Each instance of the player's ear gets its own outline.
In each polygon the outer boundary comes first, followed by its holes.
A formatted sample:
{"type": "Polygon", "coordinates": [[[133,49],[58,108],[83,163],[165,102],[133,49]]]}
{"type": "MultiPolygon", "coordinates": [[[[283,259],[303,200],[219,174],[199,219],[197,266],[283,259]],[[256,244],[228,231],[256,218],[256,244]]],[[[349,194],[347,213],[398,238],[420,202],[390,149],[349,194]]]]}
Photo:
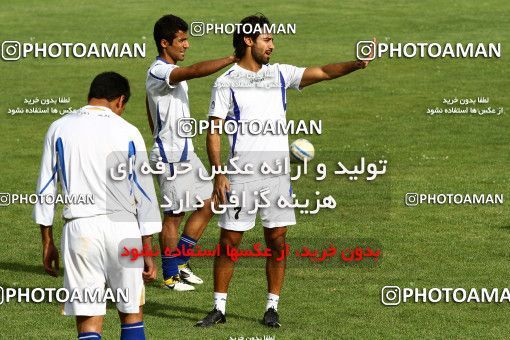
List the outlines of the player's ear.
{"type": "Polygon", "coordinates": [[[122,94],[119,98],[119,108],[123,108],[122,109],[126,106],[126,97],[123,95],[122,94]]]}
{"type": "Polygon", "coordinates": [[[251,47],[255,44],[254,43],[251,37],[245,36],[244,39],[245,44],[249,47],[251,47]]]}
{"type": "Polygon", "coordinates": [[[168,40],[164,39],[161,39],[160,43],[161,47],[165,49],[166,48],[169,46],[171,46],[171,44],[168,40]]]}
{"type": "Polygon", "coordinates": [[[116,114],[121,115],[124,109],[126,104],[125,103],[126,97],[123,95],[121,95],[121,96],[113,100],[113,102],[114,110],[113,110],[116,114]]]}

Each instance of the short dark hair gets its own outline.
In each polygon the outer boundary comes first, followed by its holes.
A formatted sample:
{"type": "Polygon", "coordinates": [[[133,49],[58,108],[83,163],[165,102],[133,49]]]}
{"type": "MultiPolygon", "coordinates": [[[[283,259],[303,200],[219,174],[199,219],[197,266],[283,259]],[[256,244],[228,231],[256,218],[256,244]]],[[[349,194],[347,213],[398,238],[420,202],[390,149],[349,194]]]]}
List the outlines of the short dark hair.
{"type": "Polygon", "coordinates": [[[181,18],[170,14],[162,17],[155,23],[153,33],[155,42],[157,47],[158,53],[162,53],[162,48],[160,43],[162,39],[167,40],[171,45],[178,31],[188,32],[188,24],[181,18]]]}
{"type": "Polygon", "coordinates": [[[130,89],[129,82],[126,78],[119,74],[115,72],[105,72],[96,76],[92,82],[90,88],[88,96],[88,100],[93,98],[102,99],[106,99],[110,102],[117,98],[121,97],[122,95],[125,96],[125,101],[124,99],[123,104],[127,103],[130,97],[130,89]]]}
{"type": "Polygon", "coordinates": [[[262,29],[265,25],[269,26],[270,24],[269,19],[260,13],[259,13],[254,15],[248,16],[241,20],[240,24],[240,28],[234,32],[233,41],[233,46],[235,50],[235,55],[237,58],[241,58],[244,56],[247,46],[243,39],[246,37],[250,37],[254,42],[260,34],[260,30],[254,30],[254,26],[258,24],[262,29]],[[251,30],[242,30],[245,25],[251,26],[251,30]],[[243,33],[246,31],[253,32],[250,34],[243,33]]]}

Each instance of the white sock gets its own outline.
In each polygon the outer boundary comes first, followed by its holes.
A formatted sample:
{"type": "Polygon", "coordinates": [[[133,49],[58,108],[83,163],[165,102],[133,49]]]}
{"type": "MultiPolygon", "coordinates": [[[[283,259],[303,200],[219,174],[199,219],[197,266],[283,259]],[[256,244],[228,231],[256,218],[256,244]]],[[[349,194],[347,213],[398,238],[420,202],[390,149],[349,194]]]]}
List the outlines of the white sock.
{"type": "Polygon", "coordinates": [[[271,294],[273,293],[268,293],[266,308],[266,310],[273,308],[277,311],[279,299],[279,295],[271,294]]]}
{"type": "Polygon", "coordinates": [[[226,308],[227,294],[228,293],[224,293],[214,292],[214,305],[216,309],[220,311],[225,315],[226,308]]]}

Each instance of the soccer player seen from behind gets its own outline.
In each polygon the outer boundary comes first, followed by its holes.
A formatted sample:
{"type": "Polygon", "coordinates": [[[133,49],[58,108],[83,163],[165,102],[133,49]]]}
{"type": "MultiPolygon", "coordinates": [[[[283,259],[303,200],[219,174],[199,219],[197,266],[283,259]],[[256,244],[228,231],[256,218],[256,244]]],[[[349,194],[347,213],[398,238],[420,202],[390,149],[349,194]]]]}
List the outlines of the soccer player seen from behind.
{"type": "MultiPolygon", "coordinates": [[[[140,168],[148,159],[144,142],[139,130],[121,117],[130,96],[130,87],[127,79],[115,72],[105,72],[95,77],[90,87],[87,105],[57,120],[49,127],[44,143],[40,174],[37,185],[37,194],[51,199],[45,199],[35,205],[33,218],[40,225],[43,244],[43,262],[46,273],[57,277],[59,269],[58,251],[53,241],[52,230],[55,208],[52,199],[58,193],[57,180],[61,185],[62,194],[69,197],[92,196],[92,201],[71,201],[64,205],[63,214],[65,222],[62,233],[61,246],[64,268],[64,287],[70,292],[84,293],[91,290],[105,292],[105,285],[113,291],[122,290],[128,293],[127,299],[116,301],[121,323],[121,339],[145,339],[142,308],[145,294],[144,282],[153,281],[156,277],[156,268],[151,257],[140,258],[128,265],[120,259],[122,246],[128,239],[131,247],[151,246],[153,234],[161,231],[161,219],[152,177],[141,174],[140,168]],[[113,180],[109,170],[119,164],[132,164],[132,171],[123,179],[113,180]]],[[[101,339],[103,318],[106,313],[106,302],[99,297],[98,301],[70,300],[64,304],[64,315],[76,315],[78,339],[101,339]]]]}
{"type": "Polygon", "coordinates": [[[147,99],[146,101],[149,124],[153,133],[154,142],[150,158],[152,163],[160,162],[164,163],[164,172],[158,175],[164,209],[163,225],[159,240],[162,256],[164,287],[177,291],[195,290],[193,284],[202,284],[203,280],[193,273],[189,265],[189,257],[181,252],[193,249],[213,215],[210,205],[210,199],[213,187],[211,181],[203,181],[198,177],[199,169],[206,170],[195,153],[191,138],[181,135],[179,129],[179,119],[190,117],[187,80],[207,76],[234,62],[234,56],[196,63],[190,66],[177,67],[177,62],[183,61],[187,50],[190,46],[187,33],[188,25],[183,19],[173,15],[165,15],[156,22],[154,28],[154,38],[159,55],[147,71],[146,86],[147,99]],[[179,227],[186,212],[193,211],[186,221],[183,232],[179,238],[179,227]],[[184,174],[175,174],[190,164],[193,171],[184,174]],[[191,200],[188,205],[184,204],[187,192],[191,200]],[[176,247],[182,251],[175,253],[176,247]]]}
{"type": "MultiPolygon", "coordinates": [[[[261,126],[276,125],[278,121],[286,122],[286,112],[287,106],[286,93],[287,89],[300,89],[321,81],[335,79],[367,66],[369,62],[359,60],[305,68],[282,64],[268,64],[275,47],[272,34],[263,26],[270,27],[268,19],[263,16],[248,16],[241,21],[242,30],[234,33],[233,43],[239,62],[218,78],[212,91],[209,116],[211,126],[222,126],[226,120],[240,124],[258,121],[261,126]]],[[[262,221],[264,237],[267,247],[271,249],[272,256],[266,258],[267,300],[263,323],[269,327],[280,327],[278,304],[283,283],[286,261],[278,258],[285,245],[287,227],[296,224],[294,209],[278,207],[277,202],[280,197],[292,201],[292,188],[289,174],[276,174],[265,177],[258,173],[251,175],[232,175],[228,178],[223,174],[216,173],[214,180],[213,201],[215,205],[227,202],[232,195],[245,193],[248,198],[245,206],[230,208],[220,216],[219,223],[221,229],[219,242],[222,248],[221,256],[215,257],[214,268],[214,308],[207,316],[195,325],[205,327],[226,322],[225,314],[228,288],[234,271],[234,262],[225,252],[226,247],[239,247],[244,233],[255,226],[256,215],[250,210],[254,207],[255,196],[261,197],[263,192],[270,204],[266,207],[258,207],[258,213],[262,221]]],[[[228,136],[230,144],[230,159],[237,158],[237,164],[240,169],[245,169],[245,165],[250,165],[255,170],[265,163],[273,167],[278,160],[283,161],[289,157],[288,136],[282,132],[259,134],[252,134],[249,129],[238,129],[237,132],[228,136]]],[[[207,139],[207,149],[211,165],[216,168],[221,167],[221,137],[218,129],[209,129],[207,139]]]]}

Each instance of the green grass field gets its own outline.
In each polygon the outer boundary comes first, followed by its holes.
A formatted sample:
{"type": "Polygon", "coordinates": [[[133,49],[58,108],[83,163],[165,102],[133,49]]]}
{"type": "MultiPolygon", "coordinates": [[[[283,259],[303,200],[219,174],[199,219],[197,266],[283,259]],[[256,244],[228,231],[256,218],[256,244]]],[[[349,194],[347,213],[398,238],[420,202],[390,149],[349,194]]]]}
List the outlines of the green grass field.
{"type": "MultiPolygon", "coordinates": [[[[212,308],[212,261],[201,260],[195,271],[207,281],[194,292],[181,295],[152,285],[147,288],[145,313],[147,339],[186,338],[222,339],[274,335],[278,338],[509,338],[510,304],[409,303],[390,308],[381,303],[381,287],[388,285],[423,288],[442,287],[480,288],[507,287],[510,267],[510,210],[506,201],[501,205],[425,205],[405,207],[405,193],[499,193],[510,198],[510,122],[507,115],[510,108],[510,68],[507,61],[510,3],[501,0],[475,1],[402,1],[372,2],[302,1],[198,2],[125,1],[109,4],[96,0],[84,2],[19,0],[0,3],[0,39],[39,42],[147,42],[147,58],[127,59],[35,59],[31,57],[15,62],[0,61],[1,78],[0,127],[0,193],[33,193],[38,176],[43,137],[50,123],[59,118],[58,114],[7,114],[9,108],[23,106],[24,98],[70,96],[72,108],[84,106],[89,85],[96,73],[112,70],[129,77],[133,95],[123,116],[140,129],[148,145],[152,145],[144,104],[146,70],[156,55],[152,34],[153,23],[163,14],[172,13],[191,21],[235,23],[245,16],[261,11],[274,22],[296,23],[297,35],[275,36],[276,48],[270,61],[308,67],[353,59],[355,42],[376,36],[380,42],[500,42],[503,47],[501,59],[379,59],[367,68],[346,77],[288,93],[287,119],[323,119],[323,134],[307,137],[316,147],[316,158],[312,164],[341,161],[353,166],[361,154],[373,160],[388,159],[388,171],[372,183],[348,181],[344,176],[329,177],[319,184],[310,175],[294,184],[296,193],[312,199],[314,190],[336,197],[338,208],[311,216],[298,215],[298,224],[289,231],[289,242],[342,242],[370,240],[381,246],[383,257],[377,266],[314,266],[294,262],[289,265],[279,307],[283,327],[273,332],[259,323],[265,309],[266,285],[263,265],[241,265],[235,273],[229,294],[226,324],[203,330],[192,326],[212,308]],[[490,97],[490,107],[504,107],[503,115],[426,115],[427,107],[444,107],[443,98],[475,98],[490,97]]],[[[63,277],[53,278],[43,272],[39,228],[31,219],[32,206],[19,204],[0,208],[0,230],[3,241],[0,262],[0,287],[63,287],[63,277]]],[[[0,305],[0,338],[76,338],[74,318],[61,316],[58,303],[24,304],[12,303],[0,305]]],[[[228,55],[232,51],[230,35],[192,36],[184,65],[228,55]]],[[[206,118],[212,82],[217,75],[190,81],[189,95],[193,118],[206,118]]],[[[121,334],[116,310],[110,305],[104,325],[103,338],[114,339],[121,334]]],[[[205,242],[215,242],[219,231],[214,219],[205,233],[205,242]]],[[[245,246],[262,239],[261,224],[246,236],[245,246]]],[[[197,136],[194,143],[199,155],[205,157],[205,136],[197,136]]],[[[59,241],[63,221],[55,219],[55,241],[59,241]]]]}

